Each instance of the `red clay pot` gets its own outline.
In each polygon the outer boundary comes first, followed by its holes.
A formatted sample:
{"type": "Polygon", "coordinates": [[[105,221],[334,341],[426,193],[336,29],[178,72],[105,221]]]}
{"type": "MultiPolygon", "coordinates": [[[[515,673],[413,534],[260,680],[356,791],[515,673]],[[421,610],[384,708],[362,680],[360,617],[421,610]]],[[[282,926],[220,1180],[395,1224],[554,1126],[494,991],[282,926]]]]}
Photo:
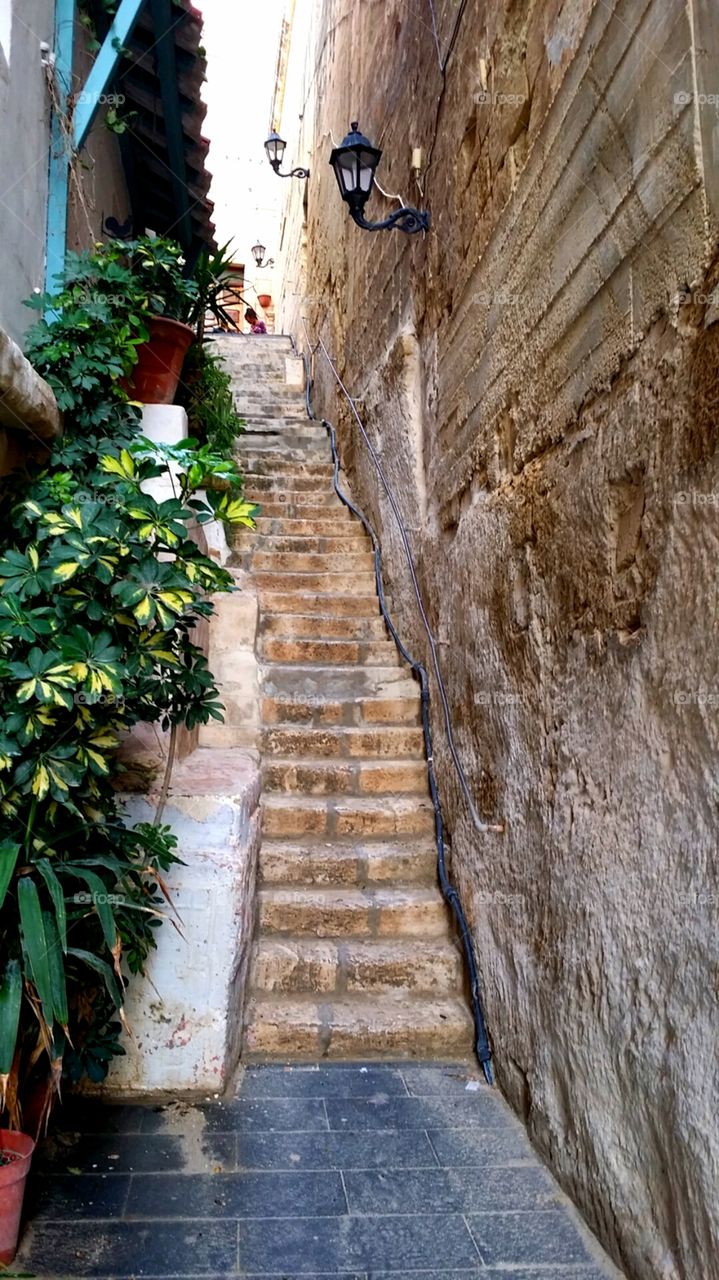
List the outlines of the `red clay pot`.
{"type": "Polygon", "coordinates": [[[27,1178],[35,1145],[33,1139],[21,1132],[0,1129],[0,1152],[17,1152],[18,1158],[8,1165],[0,1165],[0,1266],[12,1262],[17,1249],[22,1208],[27,1178]]]}
{"type": "Polygon", "coordinates": [[[195,337],[195,332],[191,327],[163,316],[153,316],[148,320],[149,340],[137,347],[138,361],[126,388],[132,398],[144,404],[172,404],[177,390],[185,357],[190,346],[195,337]]]}
{"type": "Polygon", "coordinates": [[[271,295],[266,294],[258,295],[258,301],[260,306],[265,310],[270,307],[272,300],[271,295]]]}

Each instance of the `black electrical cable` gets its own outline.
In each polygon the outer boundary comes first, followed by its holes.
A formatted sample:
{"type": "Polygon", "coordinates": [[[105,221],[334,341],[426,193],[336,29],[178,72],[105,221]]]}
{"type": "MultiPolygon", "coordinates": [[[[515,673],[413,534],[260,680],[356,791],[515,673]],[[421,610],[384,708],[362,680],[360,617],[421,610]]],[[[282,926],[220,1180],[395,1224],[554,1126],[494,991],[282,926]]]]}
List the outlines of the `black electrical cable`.
{"type": "MultiPolygon", "coordinates": [[[[330,438],[333,463],[333,483],[335,491],[342,502],[360,521],[371,539],[374,553],[376,583],[380,608],[385,624],[401,655],[411,668],[420,685],[422,720],[430,794],[434,808],[438,876],[441,892],[453,913],[463,946],[468,972],[475,1029],[475,1051],[488,1084],[493,1085],[492,1055],[485,1022],[479,976],[472,937],[457,890],[452,884],[447,872],[443,817],[434,766],[433,747],[430,720],[430,701],[429,678],[425,667],[409,653],[398,634],[387,608],[384,589],[381,560],[381,547],[374,528],[363,512],[357,508],[341,488],[339,481],[340,466],[334,426],[327,419],[320,419],[330,438]]],[[[305,371],[305,394],[307,414],[311,421],[317,421],[312,402],[313,383],[307,353],[302,354],[305,371]]]]}

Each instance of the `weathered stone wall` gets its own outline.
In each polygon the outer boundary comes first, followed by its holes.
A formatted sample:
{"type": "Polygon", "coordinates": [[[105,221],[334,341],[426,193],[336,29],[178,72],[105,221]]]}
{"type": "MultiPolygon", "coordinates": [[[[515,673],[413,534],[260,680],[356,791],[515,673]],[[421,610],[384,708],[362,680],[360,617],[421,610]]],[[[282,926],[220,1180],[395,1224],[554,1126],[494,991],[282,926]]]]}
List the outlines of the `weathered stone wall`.
{"type": "Polygon", "coordinates": [[[3,8],[3,26],[0,35],[0,155],[2,162],[0,181],[0,224],[2,228],[2,270],[0,282],[0,325],[18,343],[35,315],[21,304],[33,291],[44,287],[44,267],[49,148],[50,144],[49,101],[42,61],[41,43],[52,45],[54,25],[54,0],[16,0],[8,5],[7,0],[3,8]]]}
{"type": "MultiPolygon", "coordinates": [[[[435,709],[438,762],[457,876],[475,933],[500,1084],[565,1187],[629,1275],[646,1280],[717,1277],[717,983],[716,752],[719,739],[719,675],[713,639],[719,535],[719,314],[711,292],[719,277],[719,13],[711,0],[475,0],[435,3],[442,74],[428,5],[324,0],[302,92],[312,116],[305,299],[286,289],[280,320],[301,338],[300,315],[324,337],[361,412],[403,509],[440,654],[461,756],[482,816],[507,824],[504,836],[474,831],[452,772],[439,715],[435,709]],[[359,231],[349,222],[328,163],[330,131],[340,138],[352,118],[383,148],[382,186],[432,210],[428,238],[359,231]],[[420,193],[409,173],[411,147],[426,155],[420,193]]],[[[382,532],[390,600],[411,647],[428,656],[394,520],[329,370],[317,355],[317,407],[339,424],[343,456],[356,495],[382,532]]],[[[299,227],[300,184],[293,184],[285,231],[299,227]]],[[[380,218],[392,207],[376,193],[367,211],[380,218]]]]}

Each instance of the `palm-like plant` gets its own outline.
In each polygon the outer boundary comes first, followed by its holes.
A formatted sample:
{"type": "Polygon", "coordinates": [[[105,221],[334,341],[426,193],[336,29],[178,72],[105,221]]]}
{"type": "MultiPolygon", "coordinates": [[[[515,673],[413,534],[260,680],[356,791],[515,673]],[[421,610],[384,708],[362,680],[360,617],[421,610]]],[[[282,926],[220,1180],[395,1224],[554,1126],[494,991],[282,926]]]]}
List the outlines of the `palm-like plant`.
{"type": "Polygon", "coordinates": [[[244,305],[245,299],[234,283],[232,241],[228,242],[213,253],[207,248],[203,249],[198,258],[191,276],[197,288],[197,296],[184,318],[187,323],[195,327],[198,341],[202,342],[204,338],[206,319],[208,311],[222,328],[238,328],[228,309],[228,303],[235,302],[244,305]]]}

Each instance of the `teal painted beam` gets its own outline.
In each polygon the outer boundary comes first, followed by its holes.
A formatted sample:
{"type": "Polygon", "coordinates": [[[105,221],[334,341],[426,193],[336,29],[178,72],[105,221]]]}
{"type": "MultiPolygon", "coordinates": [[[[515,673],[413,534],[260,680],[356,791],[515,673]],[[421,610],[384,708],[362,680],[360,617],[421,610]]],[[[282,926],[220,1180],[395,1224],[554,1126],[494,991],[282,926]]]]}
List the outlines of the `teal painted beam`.
{"type": "Polygon", "coordinates": [[[73,122],[74,146],[78,152],[84,143],[91,128],[100,104],[101,99],[116,71],[122,55],[121,51],[130,36],[146,0],[121,0],[120,5],[96,58],[92,69],[76,103],[73,122]]]}
{"type": "Polygon", "coordinates": [[[60,291],[64,274],[66,250],[69,188],[69,140],[61,122],[67,118],[68,96],[72,88],[75,0],[56,0],[54,38],[56,102],[52,111],[47,218],[45,292],[54,294],[60,291]]]}

